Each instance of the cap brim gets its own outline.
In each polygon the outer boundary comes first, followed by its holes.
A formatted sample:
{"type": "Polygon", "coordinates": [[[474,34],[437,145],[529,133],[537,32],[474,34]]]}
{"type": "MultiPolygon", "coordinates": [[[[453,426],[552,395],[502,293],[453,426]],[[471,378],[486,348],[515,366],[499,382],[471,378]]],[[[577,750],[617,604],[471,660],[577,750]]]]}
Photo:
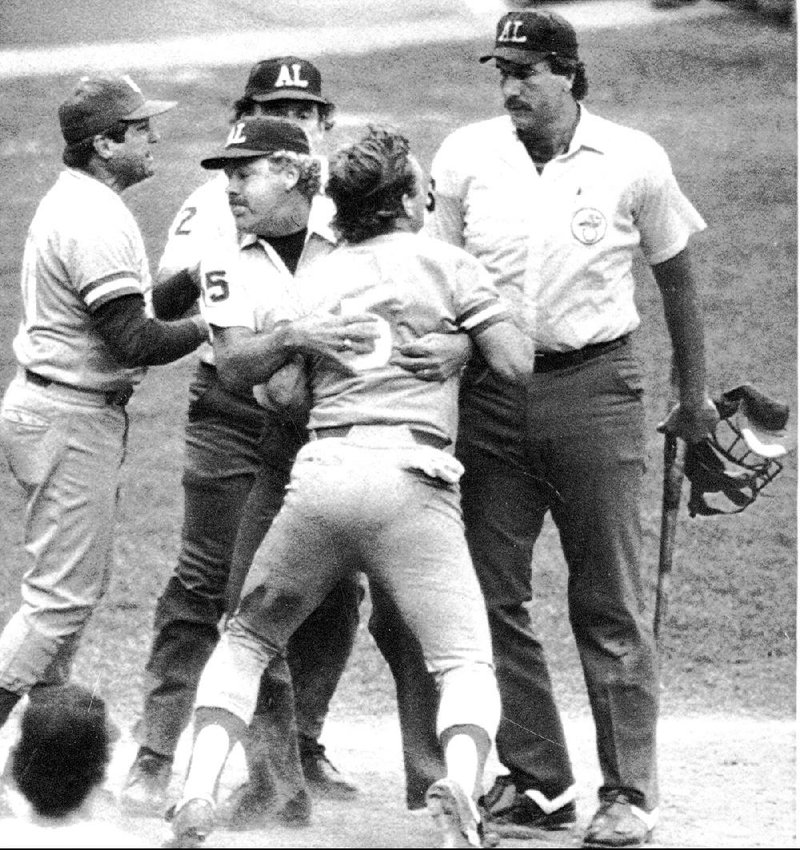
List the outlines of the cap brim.
{"type": "Polygon", "coordinates": [[[212,170],[216,170],[224,168],[227,163],[234,160],[258,158],[272,154],[275,150],[264,151],[238,147],[235,149],[225,149],[215,154],[200,161],[201,168],[212,170]]]}
{"type": "Polygon", "coordinates": [[[147,101],[134,111],[124,116],[124,121],[137,121],[156,116],[172,109],[177,106],[177,102],[169,101],[152,100],[147,101]]]}
{"type": "Polygon", "coordinates": [[[494,59],[500,59],[522,65],[533,65],[553,54],[547,51],[531,51],[514,48],[505,47],[495,48],[491,54],[480,57],[479,62],[484,63],[494,59]]]}
{"type": "Polygon", "coordinates": [[[271,92],[260,94],[258,93],[247,95],[248,99],[258,102],[266,102],[278,100],[285,101],[309,101],[327,105],[331,105],[330,101],[318,95],[295,89],[271,92]]]}

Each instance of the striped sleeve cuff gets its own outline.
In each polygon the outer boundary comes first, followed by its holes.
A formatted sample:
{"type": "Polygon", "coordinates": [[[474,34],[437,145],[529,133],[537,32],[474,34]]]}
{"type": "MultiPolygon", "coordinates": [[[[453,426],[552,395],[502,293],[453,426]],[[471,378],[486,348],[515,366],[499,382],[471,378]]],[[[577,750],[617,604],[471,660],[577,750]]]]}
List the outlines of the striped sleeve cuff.
{"type": "Polygon", "coordinates": [[[134,273],[126,271],[113,274],[92,282],[82,289],[81,294],[89,309],[93,312],[110,301],[125,295],[136,295],[143,296],[141,286],[138,278],[134,273]]]}
{"type": "Polygon", "coordinates": [[[474,306],[457,317],[457,325],[468,333],[479,333],[497,322],[509,320],[510,316],[507,308],[496,300],[492,298],[474,306]]]}

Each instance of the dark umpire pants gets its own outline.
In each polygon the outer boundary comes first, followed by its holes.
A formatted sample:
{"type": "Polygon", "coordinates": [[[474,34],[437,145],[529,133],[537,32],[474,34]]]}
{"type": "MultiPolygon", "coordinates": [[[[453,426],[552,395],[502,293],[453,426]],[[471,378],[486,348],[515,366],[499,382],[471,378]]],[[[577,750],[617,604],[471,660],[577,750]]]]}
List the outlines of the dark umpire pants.
{"type": "Polygon", "coordinates": [[[569,616],[584,673],[595,724],[604,790],[627,789],[636,803],[649,810],[657,806],[656,747],[658,692],[657,658],[651,627],[644,613],[641,555],[640,501],[644,461],[644,418],[641,370],[629,344],[576,365],[534,374],[525,397],[504,390],[487,375],[473,385],[466,382],[462,399],[458,453],[467,470],[462,482],[462,503],[470,549],[488,607],[503,714],[497,738],[498,754],[519,788],[536,788],[551,800],[574,782],[564,734],[541,644],[533,634],[527,605],[532,599],[532,551],[548,510],[557,526],[568,569],[569,616]]]}
{"type": "MultiPolygon", "coordinates": [[[[156,606],[153,643],[146,669],[144,711],[135,731],[138,743],[166,756],[173,756],[181,733],[191,718],[198,679],[219,637],[218,625],[226,606],[226,593],[237,534],[248,497],[260,498],[260,505],[248,505],[247,539],[239,558],[258,547],[281,504],[289,469],[302,440],[296,431],[265,426],[265,411],[254,402],[228,392],[220,383],[214,368],[201,363],[191,386],[183,483],[185,504],[181,549],[176,568],[156,606]]],[[[299,637],[288,656],[294,683],[299,729],[313,735],[313,745],[354,642],[358,621],[359,586],[354,580],[337,587],[299,631],[299,637]],[[320,642],[320,633],[336,638],[320,642]]]]}

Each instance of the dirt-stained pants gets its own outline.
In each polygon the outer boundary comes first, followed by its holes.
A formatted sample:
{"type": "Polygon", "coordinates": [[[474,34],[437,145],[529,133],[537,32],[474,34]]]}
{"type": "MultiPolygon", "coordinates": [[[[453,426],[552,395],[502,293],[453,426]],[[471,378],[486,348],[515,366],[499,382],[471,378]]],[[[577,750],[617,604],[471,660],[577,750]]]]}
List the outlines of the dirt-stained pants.
{"type": "Polygon", "coordinates": [[[241,604],[203,673],[197,695],[197,708],[222,708],[246,722],[253,716],[260,673],[273,657],[284,654],[289,637],[331,587],[358,564],[369,577],[385,589],[419,641],[429,670],[436,676],[440,691],[437,732],[455,725],[476,725],[493,737],[499,713],[486,612],[464,538],[457,487],[408,467],[417,452],[435,452],[428,447],[360,444],[356,427],[346,439],[327,439],[306,445],[298,454],[283,507],[258,554],[243,589],[241,604]]]}

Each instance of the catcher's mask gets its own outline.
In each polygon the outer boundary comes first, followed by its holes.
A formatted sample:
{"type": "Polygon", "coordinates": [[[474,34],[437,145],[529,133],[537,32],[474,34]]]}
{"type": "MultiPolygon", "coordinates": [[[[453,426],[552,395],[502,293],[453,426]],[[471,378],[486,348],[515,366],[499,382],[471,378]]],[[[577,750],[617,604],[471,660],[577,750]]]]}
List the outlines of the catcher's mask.
{"type": "Polygon", "coordinates": [[[779,459],[788,452],[777,440],[788,419],[789,411],[787,406],[769,399],[750,385],[744,385],[724,393],[715,403],[721,418],[713,433],[699,442],[688,446],[685,461],[685,474],[691,485],[688,509],[691,517],[738,513],[754,502],[758,494],[784,469],[779,459]],[[711,504],[706,497],[711,494],[715,495],[711,504]]]}

